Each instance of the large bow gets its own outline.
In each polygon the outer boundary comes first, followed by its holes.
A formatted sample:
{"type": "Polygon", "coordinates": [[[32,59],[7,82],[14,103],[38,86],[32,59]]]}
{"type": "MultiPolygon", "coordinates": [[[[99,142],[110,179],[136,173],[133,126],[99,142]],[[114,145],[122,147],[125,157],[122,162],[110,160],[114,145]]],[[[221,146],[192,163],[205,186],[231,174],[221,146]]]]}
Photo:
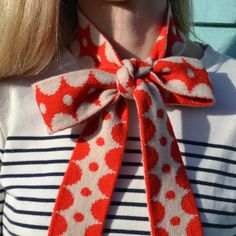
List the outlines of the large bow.
{"type": "Polygon", "coordinates": [[[55,206],[49,231],[49,235],[102,235],[104,224],[121,163],[127,136],[128,112],[126,99],[134,99],[138,110],[138,114],[147,198],[152,236],[167,235],[202,235],[201,223],[195,201],[186,173],[175,137],[166,110],[164,103],[173,105],[206,106],[213,104],[214,98],[208,76],[200,61],[196,59],[183,57],[170,57],[153,61],[149,58],[145,61],[141,62],[134,59],[122,61],[121,65],[113,68],[103,69],[90,68],[72,72],[50,78],[39,82],[33,85],[40,110],[50,133],[84,123],[85,126],[79,137],[59,191],[55,206]]]}
{"type": "Polygon", "coordinates": [[[127,60],[122,60],[123,65],[114,68],[104,69],[98,69],[94,68],[75,71],[50,78],[34,84],[35,92],[37,95],[37,102],[43,115],[44,120],[48,127],[49,134],[78,124],[94,116],[110,104],[116,102],[120,95],[128,99],[133,99],[134,90],[141,90],[140,84],[144,82],[153,86],[157,87],[165,104],[174,105],[203,106],[211,106],[214,102],[214,97],[208,75],[201,62],[197,59],[184,57],[169,57],[154,61],[149,59],[137,68],[136,66],[139,62],[135,59],[127,60]]]}

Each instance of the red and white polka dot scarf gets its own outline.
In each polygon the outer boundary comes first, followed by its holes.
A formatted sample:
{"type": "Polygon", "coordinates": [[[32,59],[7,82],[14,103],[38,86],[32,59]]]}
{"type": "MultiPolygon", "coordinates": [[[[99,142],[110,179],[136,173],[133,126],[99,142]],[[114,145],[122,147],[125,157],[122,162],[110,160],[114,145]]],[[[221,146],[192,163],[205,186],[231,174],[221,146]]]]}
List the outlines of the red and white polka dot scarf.
{"type": "Polygon", "coordinates": [[[55,204],[48,235],[53,236],[61,235],[98,236],[102,235],[111,198],[119,172],[126,143],[128,124],[128,108],[126,99],[134,99],[138,113],[140,135],[143,166],[151,233],[154,236],[199,236],[203,235],[201,224],[197,207],[169,118],[166,111],[166,105],[175,105],[190,106],[210,106],[215,102],[212,87],[205,69],[199,60],[180,56],[185,46],[185,40],[183,34],[176,28],[172,15],[170,6],[168,6],[161,31],[152,49],[150,56],[145,60],[129,59],[121,60],[108,40],[85,16],[78,8],[79,22],[75,37],[71,45],[72,52],[78,59],[78,63],[86,68],[49,78],[32,85],[34,89],[37,102],[50,134],[79,124],[84,125],[77,142],[61,185],[55,204]]]}

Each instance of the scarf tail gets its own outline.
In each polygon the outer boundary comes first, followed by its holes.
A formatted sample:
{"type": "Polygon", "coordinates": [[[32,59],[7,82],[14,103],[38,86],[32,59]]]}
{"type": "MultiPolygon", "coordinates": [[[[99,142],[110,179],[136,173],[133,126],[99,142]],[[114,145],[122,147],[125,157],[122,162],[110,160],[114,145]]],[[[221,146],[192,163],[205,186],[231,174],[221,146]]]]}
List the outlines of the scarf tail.
{"type": "Polygon", "coordinates": [[[112,196],[119,172],[125,148],[127,134],[128,108],[124,99],[119,99],[119,101],[112,106],[110,106],[97,116],[89,121],[86,125],[77,141],[68,166],[64,176],[59,190],[51,219],[48,236],[70,235],[87,236],[101,236],[102,234],[112,196]]]}
{"type": "Polygon", "coordinates": [[[144,174],[151,231],[152,236],[203,236],[202,227],[197,207],[186,172],[175,136],[164,104],[160,94],[156,87],[153,87],[151,83],[146,85],[142,80],[137,80],[137,86],[133,94],[136,102],[138,113],[140,128],[141,145],[143,158],[144,174]]]}

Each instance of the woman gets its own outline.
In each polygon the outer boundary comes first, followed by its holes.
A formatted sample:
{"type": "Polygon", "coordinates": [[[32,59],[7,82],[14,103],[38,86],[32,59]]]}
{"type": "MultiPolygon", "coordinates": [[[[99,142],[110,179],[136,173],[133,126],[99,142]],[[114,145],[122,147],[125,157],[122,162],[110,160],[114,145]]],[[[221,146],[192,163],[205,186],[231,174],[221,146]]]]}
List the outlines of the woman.
{"type": "MultiPolygon", "coordinates": [[[[186,39],[190,30],[191,17],[189,2],[181,0],[147,0],[108,1],[84,0],[66,2],[48,1],[37,3],[31,1],[17,2],[18,1],[1,1],[0,30],[2,37],[0,41],[0,77],[4,78],[0,84],[1,158],[1,189],[2,235],[102,235],[182,235],[234,235],[236,231],[236,212],[235,201],[236,197],[235,168],[235,93],[233,88],[236,82],[235,60],[220,54],[208,45],[192,42],[186,39]],[[98,115],[91,118],[87,117],[87,107],[80,107],[79,118],[84,116],[84,121],[76,125],[72,116],[62,116],[47,123],[48,106],[44,103],[50,101],[50,108],[53,113],[58,107],[59,101],[54,99],[55,91],[66,92],[63,96],[63,102],[66,108],[73,104],[72,88],[86,80],[90,78],[92,86],[86,95],[81,92],[77,99],[95,103],[93,113],[104,106],[105,111],[99,110],[98,115]],[[178,63],[187,71],[186,83],[194,83],[194,79],[203,80],[211,85],[194,91],[196,96],[189,100],[177,92],[184,88],[181,83],[162,83],[157,79],[172,76],[171,63],[178,68],[178,63]],[[109,96],[99,99],[93,90],[97,85],[98,75],[101,71],[100,83],[114,79],[114,73],[118,77],[119,94],[125,97],[119,100],[115,97],[113,106],[105,108],[104,102],[109,96]],[[187,205],[180,215],[172,215],[169,210],[178,211],[175,207],[171,208],[172,200],[176,200],[183,189],[190,193],[189,182],[197,204],[192,197],[180,200],[187,205]],[[150,137],[152,129],[157,130],[155,138],[163,131],[163,123],[158,123],[163,117],[168,124],[165,135],[151,145],[159,147],[147,153],[145,141],[150,137]],[[156,112],[158,122],[140,125],[145,119],[140,115],[148,106],[150,110],[157,105],[163,108],[156,112]],[[178,191],[163,191],[167,187],[175,187],[169,180],[160,189],[158,179],[164,181],[164,176],[176,170],[173,180],[181,187],[178,191]],[[107,174],[108,180],[97,182],[101,192],[94,195],[94,185],[98,180],[89,173],[105,172],[108,165],[112,171],[107,174]],[[164,106],[160,100],[160,94],[151,86],[158,80],[164,90],[158,87],[165,105],[197,105],[210,107],[193,108],[164,106]],[[173,143],[174,148],[170,155],[179,163],[178,168],[165,162],[171,163],[167,151],[160,152],[158,156],[153,153],[163,147],[172,148],[173,143]],[[114,145],[113,140],[125,149],[125,153],[109,152],[103,155],[106,145],[114,145]],[[96,199],[102,192],[108,201],[95,207],[89,205],[91,197],[96,199]],[[110,121],[111,115],[121,122],[111,130],[113,141],[107,132],[111,125],[102,127],[110,121]],[[122,89],[124,78],[131,78],[131,86],[122,89]],[[82,77],[83,69],[93,69],[94,78],[87,74],[82,77]],[[139,93],[138,85],[149,87],[149,93],[139,93]],[[179,157],[179,146],[188,177],[188,181],[179,157]],[[153,200],[150,196],[158,197],[159,192],[165,194],[166,199],[153,200]],[[126,101],[129,108],[129,125],[125,124],[128,115],[124,101],[126,101]],[[79,137],[91,135],[91,129],[93,135],[87,142],[79,137]],[[187,211],[195,217],[190,219],[184,218],[187,211]],[[136,78],[136,85],[132,84],[138,69],[140,79],[136,78]],[[149,166],[155,167],[152,177],[148,171],[149,166]],[[208,73],[209,79],[199,63],[199,59],[208,73]],[[157,70],[160,63],[165,62],[161,72],[157,70]],[[81,194],[84,200],[74,201],[81,194]],[[174,134],[178,142],[178,148],[173,140],[174,134]],[[111,157],[123,158],[122,163],[111,157]],[[128,129],[128,136],[126,147],[124,142],[128,129]],[[125,91],[131,88],[135,87],[130,94],[125,91]],[[106,163],[98,162],[105,156],[106,163]],[[79,186],[83,175],[84,186],[79,186]],[[61,81],[67,81],[62,90],[61,81]],[[149,107],[150,96],[154,105],[149,107]],[[204,99],[199,99],[198,94],[203,94],[204,99]],[[115,173],[118,179],[109,176],[115,173]],[[167,118],[167,112],[171,122],[171,126],[167,118]],[[159,59],[151,60],[153,55],[159,59]],[[119,59],[124,60],[121,67],[119,59]],[[171,19],[171,10],[175,18],[171,19]],[[144,106],[140,105],[144,97],[144,106]],[[82,162],[93,158],[91,162],[82,162]],[[88,157],[87,152],[94,152],[88,157]],[[212,88],[214,97],[210,96],[212,88]],[[146,75],[141,74],[148,69],[146,75]],[[74,205],[80,209],[75,211],[74,205]]],[[[183,74],[181,70],[173,76],[183,74]]]]}

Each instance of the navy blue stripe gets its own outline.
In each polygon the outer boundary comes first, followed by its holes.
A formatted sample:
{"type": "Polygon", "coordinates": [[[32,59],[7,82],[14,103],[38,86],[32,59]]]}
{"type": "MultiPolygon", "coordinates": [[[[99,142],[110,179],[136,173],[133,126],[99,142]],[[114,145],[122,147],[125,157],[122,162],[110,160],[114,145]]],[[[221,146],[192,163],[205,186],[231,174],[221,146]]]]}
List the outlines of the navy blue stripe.
{"type": "Polygon", "coordinates": [[[26,228],[34,229],[43,230],[48,230],[48,226],[34,225],[22,223],[21,223],[11,220],[4,212],[3,215],[11,224],[26,228]]]}
{"type": "MultiPolygon", "coordinates": [[[[5,152],[10,154],[10,153],[14,154],[15,153],[20,153],[39,152],[45,152],[64,151],[69,151],[73,150],[74,147],[61,147],[57,148],[46,148],[26,149],[6,149],[5,152]]],[[[183,156],[200,159],[217,161],[236,165],[236,161],[219,157],[206,155],[199,154],[195,153],[181,152],[182,157],[183,156]]],[[[141,149],[126,149],[125,148],[124,153],[133,154],[142,154],[141,149]]],[[[6,162],[2,162],[2,165],[15,165],[13,164],[17,165],[17,162],[6,162]]],[[[23,161],[18,163],[27,164],[37,164],[37,161],[30,163],[30,161],[23,161]]],[[[47,160],[49,164],[50,163],[57,163],[57,160],[47,160]]],[[[67,162],[64,160],[58,160],[58,162],[65,163],[67,162]]],[[[41,164],[39,160],[38,164],[41,164]]]]}
{"type": "MultiPolygon", "coordinates": [[[[12,186],[8,186],[4,188],[5,190],[16,189],[59,189],[60,186],[58,185],[10,185],[12,186]]],[[[120,188],[115,188],[115,192],[126,192],[141,193],[145,193],[145,189],[134,189],[130,188],[132,189],[120,188]]]]}
{"type": "Polygon", "coordinates": [[[147,217],[135,216],[119,215],[109,215],[108,213],[107,218],[108,219],[116,219],[125,220],[140,221],[149,221],[149,218],[147,217]]]}
{"type": "Polygon", "coordinates": [[[50,198],[40,198],[24,197],[14,197],[19,201],[24,201],[35,202],[50,203],[54,203],[56,199],[50,198]]]}
{"type": "Polygon", "coordinates": [[[194,193],[195,198],[204,199],[215,201],[230,203],[236,203],[236,199],[225,198],[214,196],[202,194],[194,193]]]}
{"type": "Polygon", "coordinates": [[[118,177],[120,179],[138,179],[143,180],[144,178],[144,176],[140,176],[136,175],[137,176],[131,175],[119,174],[118,177]]]}
{"type": "Polygon", "coordinates": [[[45,136],[9,136],[8,135],[7,140],[14,140],[18,141],[23,140],[27,140],[31,141],[32,140],[39,140],[37,141],[44,140],[48,140],[65,139],[75,139],[79,138],[80,135],[78,134],[71,134],[69,135],[61,135],[45,136]]]}
{"type": "Polygon", "coordinates": [[[52,148],[41,148],[25,149],[6,149],[5,148],[4,153],[8,153],[12,154],[17,153],[21,153],[38,152],[47,152],[64,151],[70,151],[74,149],[74,147],[56,147],[52,148]]]}
{"type": "MultiPolygon", "coordinates": [[[[81,135],[77,134],[71,134],[69,135],[63,135],[45,136],[9,136],[8,135],[7,140],[46,140],[58,139],[77,138],[81,135]]],[[[225,149],[229,150],[236,151],[236,147],[226,145],[209,143],[197,141],[192,140],[180,139],[177,138],[177,142],[182,143],[200,146],[204,146],[216,148],[225,149]]],[[[133,136],[129,136],[126,138],[130,141],[140,141],[140,137],[133,136]]]]}
{"type": "MultiPolygon", "coordinates": [[[[236,203],[236,199],[222,198],[214,196],[198,194],[194,193],[195,198],[206,199],[214,201],[217,201],[231,203],[236,203]]],[[[50,198],[41,198],[23,197],[14,197],[19,201],[37,202],[46,203],[54,203],[56,199],[50,198]]],[[[111,201],[111,205],[117,206],[118,205],[126,206],[143,207],[147,207],[147,204],[145,203],[133,202],[127,202],[111,201]]],[[[227,215],[235,215],[236,213],[232,212],[218,211],[210,209],[199,208],[200,211],[202,212],[227,215]]],[[[119,191],[117,192],[121,192],[123,191],[119,191]]],[[[4,201],[1,202],[4,203],[4,201]]]]}
{"type": "MultiPolygon", "coordinates": [[[[57,160],[45,160],[29,161],[22,161],[6,162],[2,162],[2,166],[6,166],[19,165],[33,165],[48,164],[67,163],[71,160],[67,159],[62,159],[57,160]]],[[[142,166],[142,163],[140,162],[122,162],[122,165],[125,166],[142,166]]]]}
{"type": "Polygon", "coordinates": [[[214,228],[221,228],[228,229],[236,227],[236,224],[226,224],[228,225],[224,224],[220,224],[208,223],[204,223],[203,221],[202,225],[203,227],[214,228]]]}
{"type": "Polygon", "coordinates": [[[26,178],[42,177],[57,176],[64,176],[64,172],[55,172],[53,173],[40,173],[24,174],[12,174],[0,175],[0,178],[26,178]]]}
{"type": "Polygon", "coordinates": [[[14,212],[18,214],[25,214],[29,215],[42,216],[50,216],[53,214],[50,212],[34,211],[24,210],[20,210],[16,209],[7,203],[5,203],[5,206],[14,212]]]}
{"type": "MultiPolygon", "coordinates": [[[[5,203],[5,206],[14,212],[18,214],[22,214],[38,216],[51,216],[52,214],[51,212],[33,211],[26,210],[22,210],[16,209],[7,203],[5,203]]],[[[147,207],[147,204],[145,203],[131,202],[125,202],[111,201],[111,206],[119,206],[138,207],[147,207]]],[[[198,208],[199,212],[203,213],[207,213],[219,215],[232,216],[236,216],[236,212],[232,212],[220,211],[212,209],[210,209],[198,208]]],[[[119,217],[116,219],[126,219],[131,220],[131,216],[117,216],[111,215],[112,219],[119,217]]],[[[137,220],[144,219],[139,217],[137,218],[136,218],[132,216],[132,220],[137,220]]]]}
{"type": "Polygon", "coordinates": [[[236,212],[225,211],[221,211],[212,209],[200,208],[198,208],[199,212],[203,213],[207,213],[219,215],[232,216],[236,216],[236,212]]]}
{"type": "Polygon", "coordinates": [[[58,185],[10,185],[12,186],[7,186],[4,188],[5,190],[16,189],[59,189],[60,186],[58,185]]]}
{"type": "Polygon", "coordinates": [[[236,178],[236,174],[231,173],[223,171],[212,169],[208,168],[204,168],[192,166],[185,166],[185,168],[189,171],[198,171],[203,172],[212,173],[223,176],[231,177],[236,178]]]}
{"type": "MultiPolygon", "coordinates": [[[[126,215],[109,215],[108,213],[107,218],[108,219],[116,219],[125,220],[129,220],[134,221],[132,220],[141,221],[149,221],[149,218],[147,217],[128,216],[126,215]]],[[[14,221],[7,217],[8,216],[4,213],[3,212],[3,216],[11,223],[15,225],[27,228],[44,230],[48,230],[48,226],[43,226],[28,224],[21,223],[14,221]]],[[[220,224],[208,223],[202,222],[203,227],[218,228],[223,228],[227,229],[228,228],[232,228],[236,227],[236,224],[220,224]]]]}
{"type": "Polygon", "coordinates": [[[127,162],[123,161],[121,164],[123,165],[121,166],[136,166],[140,167],[143,166],[142,162],[127,162]]]}
{"type": "MultiPolygon", "coordinates": [[[[53,160],[38,160],[20,161],[0,162],[2,166],[8,166],[27,165],[32,165],[51,164],[57,164],[66,163],[66,165],[69,161],[69,159],[57,159],[53,160]]],[[[193,158],[198,158],[202,160],[211,160],[218,161],[231,164],[235,164],[236,166],[236,161],[222,158],[203,155],[191,153],[182,153],[183,156],[187,156],[193,158]]],[[[207,170],[206,171],[210,170],[213,173],[221,174],[226,176],[235,177],[236,175],[231,173],[221,171],[210,169],[205,169],[198,167],[193,167],[185,166],[190,170],[203,171],[207,170]]],[[[142,162],[122,162],[122,165],[125,166],[141,166],[143,165],[142,162]]],[[[132,153],[136,153],[140,150],[137,150],[133,152],[129,150],[127,150],[127,152],[132,153]]]]}
{"type": "Polygon", "coordinates": [[[103,233],[116,233],[124,235],[150,235],[152,234],[148,231],[144,231],[132,230],[116,229],[112,229],[104,228],[103,231],[103,233]]]}
{"type": "MultiPolygon", "coordinates": [[[[58,189],[59,187],[59,185],[9,185],[11,186],[7,186],[3,189],[7,190],[12,189],[52,189],[58,189]]],[[[232,190],[236,190],[236,186],[232,186],[226,185],[210,182],[203,181],[199,180],[195,180],[189,179],[189,182],[192,184],[202,185],[215,187],[219,188],[232,190]]],[[[126,192],[124,191],[131,192],[136,192],[141,193],[145,192],[145,189],[132,189],[120,188],[115,189],[118,191],[126,192]]],[[[128,179],[137,177],[137,179],[144,179],[144,177],[142,176],[123,175],[121,175],[117,177],[120,178],[126,178],[128,179]]]]}
{"type": "MultiPolygon", "coordinates": [[[[177,139],[179,138],[176,139],[178,143],[190,144],[191,145],[200,146],[216,148],[230,150],[232,151],[236,151],[236,147],[231,146],[227,145],[217,144],[209,143],[197,141],[184,139],[177,139]]],[[[135,141],[140,141],[140,138],[138,137],[132,137],[130,136],[129,135],[128,140],[135,141]]]]}
{"type": "Polygon", "coordinates": [[[116,206],[123,206],[138,207],[147,207],[147,203],[132,202],[123,202],[115,201],[111,201],[111,205],[116,206]]]}
{"type": "Polygon", "coordinates": [[[236,161],[234,160],[232,160],[224,158],[213,156],[199,154],[193,153],[181,152],[181,155],[184,156],[193,158],[208,160],[217,161],[225,163],[233,164],[236,165],[236,161]]]}
{"type": "Polygon", "coordinates": [[[20,236],[18,235],[17,235],[12,232],[3,224],[3,229],[4,227],[6,231],[12,236],[20,236]]]}
{"type": "Polygon", "coordinates": [[[137,189],[129,188],[131,189],[121,188],[116,188],[115,187],[114,192],[125,192],[140,193],[146,193],[145,189],[137,189]]]}
{"type": "Polygon", "coordinates": [[[209,143],[197,141],[182,139],[177,139],[177,142],[187,144],[199,146],[209,147],[223,149],[232,151],[236,151],[236,147],[226,145],[218,144],[209,143]]]}
{"type": "Polygon", "coordinates": [[[66,159],[62,159],[60,160],[44,160],[28,161],[19,161],[5,162],[1,162],[1,165],[4,166],[9,166],[26,165],[32,165],[49,164],[56,164],[67,163],[70,161],[66,159]]]}
{"type": "Polygon", "coordinates": [[[236,186],[225,185],[216,183],[203,181],[197,180],[188,179],[190,180],[188,181],[192,184],[202,185],[214,187],[219,188],[232,190],[236,190],[236,186]]]}

